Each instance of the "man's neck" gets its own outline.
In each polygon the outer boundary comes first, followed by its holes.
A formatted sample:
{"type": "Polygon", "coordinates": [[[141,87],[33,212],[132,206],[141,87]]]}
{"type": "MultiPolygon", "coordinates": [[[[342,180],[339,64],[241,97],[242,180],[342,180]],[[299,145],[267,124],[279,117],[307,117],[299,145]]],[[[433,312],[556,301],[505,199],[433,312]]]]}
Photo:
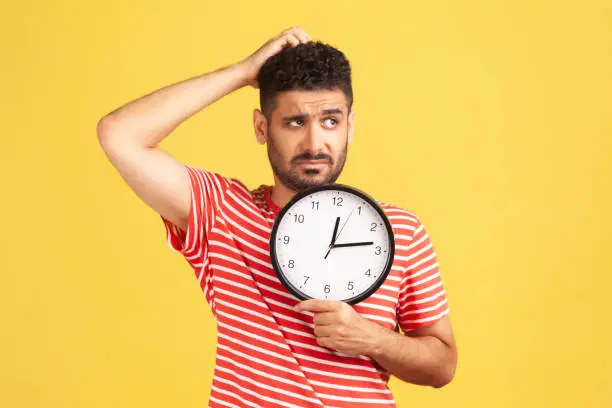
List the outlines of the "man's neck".
{"type": "Polygon", "coordinates": [[[275,204],[280,208],[282,208],[295,196],[296,192],[288,188],[278,180],[276,176],[274,176],[275,183],[273,187],[271,193],[271,201],[275,204]]]}

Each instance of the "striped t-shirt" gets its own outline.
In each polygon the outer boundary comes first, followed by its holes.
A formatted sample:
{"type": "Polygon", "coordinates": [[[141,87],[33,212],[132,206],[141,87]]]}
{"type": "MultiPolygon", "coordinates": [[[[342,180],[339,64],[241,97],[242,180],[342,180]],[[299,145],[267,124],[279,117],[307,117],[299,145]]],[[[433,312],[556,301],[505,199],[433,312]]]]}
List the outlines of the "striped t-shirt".
{"type": "MultiPolygon", "coordinates": [[[[348,356],[318,345],[314,337],[312,313],[292,310],[299,300],[289,293],[277,278],[271,264],[269,249],[269,239],[274,221],[281,209],[271,201],[271,186],[263,185],[251,191],[239,180],[185,165],[191,181],[191,205],[187,231],[182,230],[163,217],[169,245],[184,256],[193,270],[217,321],[217,341],[216,362],[209,400],[209,407],[395,407],[395,401],[387,385],[390,375],[368,356],[348,356]]],[[[434,248],[420,220],[412,213],[396,206],[378,202],[391,223],[395,239],[395,255],[391,271],[382,286],[373,295],[353,307],[360,315],[390,329],[408,331],[433,323],[449,312],[434,248]]]]}

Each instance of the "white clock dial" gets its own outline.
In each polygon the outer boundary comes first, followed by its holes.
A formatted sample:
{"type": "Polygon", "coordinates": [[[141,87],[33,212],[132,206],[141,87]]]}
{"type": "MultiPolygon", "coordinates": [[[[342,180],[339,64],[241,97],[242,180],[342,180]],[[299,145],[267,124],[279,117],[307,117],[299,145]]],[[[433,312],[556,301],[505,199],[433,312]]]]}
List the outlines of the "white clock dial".
{"type": "Polygon", "coordinates": [[[301,299],[313,298],[341,300],[350,303],[361,301],[376,290],[389,272],[394,252],[393,234],[389,222],[380,208],[370,197],[359,191],[348,186],[332,185],[313,189],[297,195],[281,212],[275,223],[270,241],[272,261],[277,274],[288,290],[301,299]]]}

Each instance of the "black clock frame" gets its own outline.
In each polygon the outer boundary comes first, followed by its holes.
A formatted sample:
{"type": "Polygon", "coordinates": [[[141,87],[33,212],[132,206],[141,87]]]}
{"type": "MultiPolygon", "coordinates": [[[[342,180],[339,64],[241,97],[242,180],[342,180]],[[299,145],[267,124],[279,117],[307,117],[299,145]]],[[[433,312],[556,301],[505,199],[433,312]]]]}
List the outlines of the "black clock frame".
{"type": "Polygon", "coordinates": [[[378,203],[371,197],[367,194],[353,187],[342,184],[332,184],[313,187],[309,189],[298,192],[281,210],[275,220],[271,233],[269,244],[271,262],[277,277],[289,292],[301,300],[312,299],[289,282],[282,271],[277,258],[275,244],[277,232],[280,222],[293,205],[302,199],[312,194],[327,190],[342,191],[353,194],[359,197],[370,204],[378,213],[385,224],[390,246],[384,270],[368,290],[355,297],[343,300],[347,304],[354,305],[364,300],[377,291],[386,279],[392,268],[395,252],[395,241],[392,227],[386,215],[378,203]]]}

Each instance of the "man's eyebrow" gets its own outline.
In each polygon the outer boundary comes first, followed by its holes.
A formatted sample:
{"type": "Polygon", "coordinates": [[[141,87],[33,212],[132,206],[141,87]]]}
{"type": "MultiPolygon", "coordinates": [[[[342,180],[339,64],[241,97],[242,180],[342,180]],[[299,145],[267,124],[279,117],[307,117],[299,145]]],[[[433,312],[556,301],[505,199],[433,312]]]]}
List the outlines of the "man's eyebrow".
{"type": "Polygon", "coordinates": [[[343,111],[341,109],[337,108],[332,108],[334,109],[327,109],[322,112],[325,114],[343,114],[343,111]]]}
{"type": "MultiPolygon", "coordinates": [[[[304,114],[300,114],[283,117],[283,120],[288,122],[298,120],[303,120],[305,119],[310,115],[306,113],[304,114]]],[[[323,114],[325,115],[338,114],[343,114],[342,110],[338,108],[333,108],[331,109],[327,109],[323,110],[323,114]]]]}
{"type": "Polygon", "coordinates": [[[310,115],[306,114],[298,114],[296,115],[295,115],[283,117],[283,120],[288,122],[298,120],[303,120],[310,115]]]}

